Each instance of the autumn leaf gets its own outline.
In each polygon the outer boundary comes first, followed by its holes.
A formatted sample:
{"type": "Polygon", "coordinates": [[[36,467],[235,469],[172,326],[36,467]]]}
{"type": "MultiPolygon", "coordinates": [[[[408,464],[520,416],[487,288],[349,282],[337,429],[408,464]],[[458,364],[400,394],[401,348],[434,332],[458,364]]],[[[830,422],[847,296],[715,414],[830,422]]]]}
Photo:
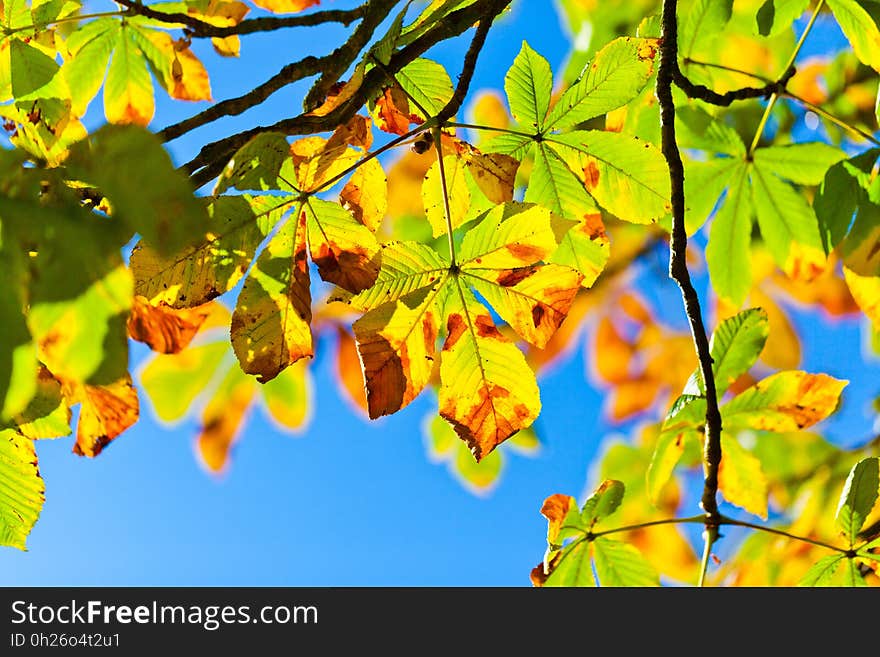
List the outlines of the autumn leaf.
{"type": "Polygon", "coordinates": [[[130,375],[108,385],[67,385],[66,394],[71,403],[81,403],[76,433],[76,442],[73,449],[74,453],[82,456],[95,457],[112,441],[136,422],[139,416],[139,404],[137,392],[133,386],[130,375]]]}
{"type": "Polygon", "coordinates": [[[151,305],[143,296],[136,296],[127,325],[129,337],[145,343],[154,351],[161,353],[177,353],[187,346],[208,316],[208,311],[203,309],[190,309],[176,310],[161,302],[157,306],[151,305]]]}
{"type": "Polygon", "coordinates": [[[0,545],[12,546],[25,551],[25,541],[40,514],[44,502],[45,486],[40,475],[33,441],[10,429],[1,429],[0,434],[0,545]]]}
{"type": "Polygon", "coordinates": [[[274,13],[295,13],[300,12],[308,8],[319,4],[320,0],[251,0],[255,5],[274,13]]]}

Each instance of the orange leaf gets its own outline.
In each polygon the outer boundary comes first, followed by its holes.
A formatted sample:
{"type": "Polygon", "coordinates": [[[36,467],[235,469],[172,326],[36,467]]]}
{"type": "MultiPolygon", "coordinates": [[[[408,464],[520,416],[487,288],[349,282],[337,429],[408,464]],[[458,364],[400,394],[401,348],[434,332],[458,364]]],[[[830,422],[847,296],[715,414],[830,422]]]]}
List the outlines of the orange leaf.
{"type": "Polygon", "coordinates": [[[320,0],[251,0],[255,5],[274,13],[296,13],[304,10],[308,8],[319,4],[320,0]]]}
{"type": "Polygon", "coordinates": [[[170,96],[177,99],[193,101],[212,100],[209,76],[204,66],[183,41],[175,41],[168,33],[151,30],[143,32],[157,48],[162,51],[171,63],[170,78],[162,81],[170,96]]]}
{"type": "Polygon", "coordinates": [[[606,382],[611,383],[623,382],[629,378],[630,363],[635,354],[633,346],[623,338],[610,318],[606,316],[601,318],[596,329],[593,364],[599,377],[606,382]]]}
{"type": "Polygon", "coordinates": [[[139,416],[139,403],[137,393],[128,374],[124,378],[105,386],[91,385],[75,385],[66,387],[67,396],[74,402],[81,402],[77,431],[76,442],[72,451],[80,456],[96,457],[107,444],[136,422],[139,416]]]}
{"type": "Polygon", "coordinates": [[[413,117],[410,112],[408,99],[400,87],[395,86],[384,90],[383,95],[376,100],[377,115],[377,125],[381,130],[394,134],[403,135],[407,133],[413,117]]]}
{"type": "Polygon", "coordinates": [[[540,512],[548,521],[547,541],[551,544],[557,544],[557,538],[564,522],[569,513],[577,510],[577,503],[574,497],[557,493],[546,498],[541,508],[540,512]]]}
{"type": "Polygon", "coordinates": [[[338,339],[337,354],[337,368],[338,380],[348,397],[358,409],[366,413],[368,409],[364,386],[364,382],[355,341],[349,332],[338,325],[337,330],[338,339]]]}
{"type": "Polygon", "coordinates": [[[256,391],[254,382],[237,368],[232,368],[204,410],[202,417],[203,426],[196,443],[198,455],[206,468],[213,473],[220,473],[225,469],[228,463],[231,448],[237,438],[256,391]]]}
{"type": "Polygon", "coordinates": [[[155,306],[150,304],[144,296],[135,296],[127,326],[129,336],[133,339],[147,344],[154,351],[167,354],[179,352],[187,346],[212,311],[204,306],[198,308],[177,310],[162,302],[155,306]]]}

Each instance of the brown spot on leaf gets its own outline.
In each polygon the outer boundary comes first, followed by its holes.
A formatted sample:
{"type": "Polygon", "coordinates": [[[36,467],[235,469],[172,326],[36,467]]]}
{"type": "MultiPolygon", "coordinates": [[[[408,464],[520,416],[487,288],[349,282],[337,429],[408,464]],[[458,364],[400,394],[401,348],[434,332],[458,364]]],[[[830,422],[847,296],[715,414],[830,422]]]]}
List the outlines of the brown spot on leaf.
{"type": "Polygon", "coordinates": [[[360,246],[354,246],[349,250],[343,250],[329,242],[322,242],[318,247],[317,252],[313,251],[312,258],[323,280],[334,283],[346,290],[353,293],[358,293],[370,287],[375,283],[379,270],[378,258],[372,255],[364,248],[360,246]]]}
{"type": "Polygon", "coordinates": [[[503,339],[502,335],[493,322],[491,316],[487,315],[478,315],[474,321],[474,327],[478,336],[481,337],[487,337],[499,339],[503,339]]]}
{"type": "Polygon", "coordinates": [[[523,267],[514,269],[502,271],[498,276],[497,281],[498,284],[504,287],[512,287],[539,271],[537,267],[523,267]]]}
{"type": "Polygon", "coordinates": [[[377,126],[382,130],[394,134],[403,135],[408,132],[411,119],[411,114],[407,97],[399,86],[384,89],[383,95],[376,102],[378,113],[377,126]]]}
{"type": "Polygon", "coordinates": [[[452,349],[466,330],[466,324],[462,316],[456,312],[449,315],[447,322],[447,337],[442,351],[448,351],[452,349]]]}
{"type": "Polygon", "coordinates": [[[583,168],[585,185],[588,191],[593,191],[598,186],[600,178],[600,172],[596,163],[594,160],[590,159],[587,164],[587,166],[583,168]]]}
{"type": "Polygon", "coordinates": [[[509,253],[521,261],[525,263],[531,264],[544,258],[547,254],[546,249],[534,245],[515,243],[504,245],[509,253]]]}
{"type": "Polygon", "coordinates": [[[607,240],[607,236],[601,213],[590,213],[584,215],[584,220],[579,229],[588,236],[590,240],[607,240]]]}
{"type": "Polygon", "coordinates": [[[535,305],[532,309],[532,320],[535,327],[537,328],[540,324],[546,313],[545,309],[543,305],[539,303],[535,305]]]}
{"type": "Polygon", "coordinates": [[[136,295],[127,324],[128,335],[133,339],[145,343],[156,352],[170,354],[179,352],[187,346],[211,311],[203,306],[198,308],[177,310],[162,302],[155,306],[150,304],[145,297],[136,295]]]}

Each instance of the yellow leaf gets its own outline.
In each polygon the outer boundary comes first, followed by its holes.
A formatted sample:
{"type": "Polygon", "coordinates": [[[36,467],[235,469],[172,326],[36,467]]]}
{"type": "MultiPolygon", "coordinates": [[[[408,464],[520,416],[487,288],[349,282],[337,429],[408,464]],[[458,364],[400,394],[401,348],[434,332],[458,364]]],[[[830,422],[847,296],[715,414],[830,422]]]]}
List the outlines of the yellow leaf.
{"type": "Polygon", "coordinates": [[[319,4],[320,0],[252,0],[255,5],[274,13],[297,13],[315,5],[319,4]]]}
{"type": "Polygon", "coordinates": [[[721,408],[725,427],[747,427],[762,430],[780,432],[791,432],[810,427],[829,416],[837,409],[842,391],[848,382],[823,374],[811,374],[801,371],[784,371],[770,376],[744,391],[721,408]]]}
{"type": "Polygon", "coordinates": [[[349,148],[343,138],[337,137],[329,140],[319,137],[306,137],[292,143],[290,147],[291,160],[296,179],[287,182],[294,183],[300,191],[313,191],[357,162],[360,156],[357,152],[349,148]]]}
{"type": "Polygon", "coordinates": [[[135,124],[145,126],[149,124],[155,112],[155,106],[152,81],[146,63],[137,45],[129,35],[129,30],[123,30],[117,42],[112,58],[104,87],[104,106],[106,119],[111,123],[124,124],[135,124]]]}
{"type": "Polygon", "coordinates": [[[738,440],[724,432],[721,437],[723,455],[719,468],[719,490],[728,501],[764,519],[767,519],[767,504],[768,490],[767,481],[758,459],[742,447],[738,440]]]}
{"type": "Polygon", "coordinates": [[[384,90],[382,95],[376,101],[376,105],[373,114],[377,127],[382,130],[394,134],[403,135],[407,133],[411,122],[415,119],[422,122],[410,112],[408,97],[398,85],[384,90]]]}
{"type": "Polygon", "coordinates": [[[313,110],[309,115],[320,116],[325,116],[333,111],[352,98],[359,89],[363,81],[364,71],[365,67],[359,65],[350,79],[347,82],[337,83],[320,106],[313,110]]]}
{"type": "Polygon", "coordinates": [[[448,300],[447,335],[441,355],[439,403],[441,415],[452,423],[458,434],[468,445],[477,460],[488,454],[499,444],[518,431],[531,425],[540,412],[541,404],[537,382],[521,351],[498,331],[489,313],[457,279],[452,279],[457,290],[450,291],[448,300]]]}
{"type": "Polygon", "coordinates": [[[546,498],[542,505],[540,512],[548,521],[547,542],[552,545],[558,544],[557,538],[563,525],[567,519],[572,519],[572,516],[577,514],[578,508],[575,498],[570,496],[557,493],[546,498]]]}
{"type": "Polygon", "coordinates": [[[306,216],[304,211],[298,211],[272,239],[253,267],[239,296],[231,325],[232,345],[244,371],[257,376],[260,382],[270,381],[290,364],[313,354],[312,336],[309,323],[311,319],[311,302],[306,245],[306,216]]]}
{"type": "Polygon", "coordinates": [[[388,186],[384,171],[378,161],[374,159],[366,162],[357,169],[340,193],[340,202],[354,217],[358,221],[374,233],[377,229],[385,216],[388,204],[388,186]]]}
{"type": "Polygon", "coordinates": [[[519,161],[508,155],[493,153],[488,154],[476,153],[469,153],[466,157],[466,165],[474,180],[480,189],[492,203],[497,204],[513,201],[513,196],[515,179],[519,165],[519,161]]]}
{"type": "Polygon", "coordinates": [[[801,358],[801,350],[800,341],[787,315],[772,297],[757,288],[750,293],[750,303],[755,306],[763,308],[767,312],[770,329],[765,347],[760,357],[763,362],[772,367],[780,369],[792,369],[799,365],[801,358]]]}
{"type": "Polygon", "coordinates": [[[845,280],[853,297],[866,316],[871,320],[875,327],[880,327],[880,277],[872,276],[860,276],[845,266],[843,269],[845,280]]]}
{"type": "Polygon", "coordinates": [[[233,366],[207,405],[202,415],[202,429],[197,439],[197,452],[203,464],[210,472],[220,473],[227,467],[231,448],[238,436],[247,412],[256,393],[254,380],[233,366]]]}
{"type": "Polygon", "coordinates": [[[446,155],[443,159],[443,164],[446,184],[444,189],[441,178],[440,164],[439,160],[434,162],[426,174],[422,190],[422,197],[425,213],[432,228],[434,237],[439,237],[447,232],[446,221],[446,201],[444,197],[448,198],[450,218],[453,229],[457,228],[464,222],[469,210],[471,199],[465,176],[466,167],[463,160],[457,156],[446,155]]]}
{"type": "Polygon", "coordinates": [[[311,381],[309,377],[309,360],[303,359],[289,367],[276,378],[260,387],[264,403],[271,417],[282,429],[293,430],[302,430],[307,424],[310,418],[311,381]]]}
{"type": "Polygon", "coordinates": [[[169,77],[162,81],[170,96],[180,100],[198,101],[203,100],[212,100],[209,76],[204,66],[183,41],[176,41],[167,33],[154,30],[142,31],[153,44],[171,63],[169,77]]]}

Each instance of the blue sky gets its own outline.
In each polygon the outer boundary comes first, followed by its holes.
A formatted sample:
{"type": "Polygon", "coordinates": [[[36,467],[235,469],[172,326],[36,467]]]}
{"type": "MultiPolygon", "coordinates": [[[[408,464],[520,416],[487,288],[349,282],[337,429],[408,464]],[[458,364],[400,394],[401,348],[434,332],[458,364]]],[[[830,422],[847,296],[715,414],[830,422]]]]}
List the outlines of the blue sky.
{"type": "MultiPolygon", "coordinates": [[[[236,449],[231,470],[221,480],[208,476],[198,465],[191,448],[196,427],[190,421],[170,429],[157,423],[148,402],[142,400],[142,419],[94,461],[71,455],[71,438],[39,442],[38,453],[47,488],[45,509],[28,542],[29,551],[0,550],[0,582],[4,585],[264,585],[319,586],[364,585],[528,585],[528,570],[541,559],[547,525],[538,512],[544,497],[557,491],[579,496],[587,485],[590,462],[609,432],[626,433],[626,427],[609,427],[601,412],[602,395],[586,382],[583,344],[540,381],[544,409],[536,425],[545,444],[537,458],[509,457],[500,485],[487,497],[475,497],[426,456],[419,425],[434,406],[426,394],[397,415],[370,424],[353,412],[337,391],[331,345],[323,343],[314,362],[315,403],[311,427],[299,438],[279,433],[260,412],[253,413],[236,449]]],[[[858,321],[830,322],[811,316],[797,316],[806,347],[804,368],[852,379],[841,418],[828,423],[829,435],[850,444],[871,432],[870,398],[876,393],[877,363],[853,369],[862,338],[858,321]]],[[[300,30],[245,38],[241,60],[219,60],[205,43],[196,47],[211,69],[214,99],[237,96],[290,60],[330,50],[345,31],[332,27],[322,31],[300,30]]],[[[520,0],[489,36],[471,89],[498,88],[524,37],[558,69],[569,46],[550,3],[520,0]]],[[[297,112],[308,82],[284,89],[258,110],[196,131],[170,145],[177,162],[187,161],[203,142],[297,112]]],[[[646,275],[645,291],[675,326],[682,322],[677,290],[663,276],[646,275]]],[[[157,93],[157,129],[195,111],[198,106],[175,103],[157,93]]],[[[461,39],[430,52],[456,76],[467,40],[461,39]]],[[[137,344],[131,352],[135,368],[147,351],[137,344]]],[[[93,126],[100,122],[100,98],[95,104],[93,126]]],[[[662,273],[666,259],[662,254],[653,265],[662,273]]]]}

